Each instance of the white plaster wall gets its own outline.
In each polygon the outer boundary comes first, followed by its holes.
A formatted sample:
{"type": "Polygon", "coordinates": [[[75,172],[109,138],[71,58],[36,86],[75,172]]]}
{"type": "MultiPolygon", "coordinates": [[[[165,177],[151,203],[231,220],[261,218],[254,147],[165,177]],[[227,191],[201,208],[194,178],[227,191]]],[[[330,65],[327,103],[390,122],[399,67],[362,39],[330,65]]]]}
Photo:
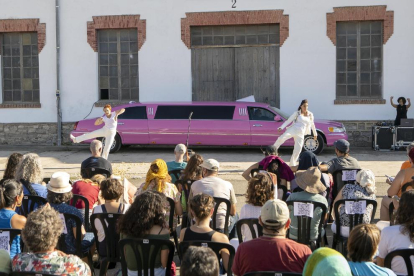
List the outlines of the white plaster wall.
{"type": "MultiPolygon", "coordinates": [[[[280,77],[281,109],[289,113],[296,109],[302,98],[309,98],[310,108],[317,118],[348,120],[375,120],[394,119],[395,111],[389,104],[389,96],[404,96],[413,98],[414,54],[412,47],[414,43],[414,33],[410,30],[414,24],[414,2],[407,0],[320,0],[316,1],[294,0],[237,0],[236,9],[231,9],[232,1],[216,0],[203,1],[199,0],[87,0],[61,0],[61,83],[63,118],[64,122],[76,121],[84,118],[89,112],[94,102],[98,100],[98,65],[97,55],[87,42],[87,21],[91,21],[93,16],[107,15],[140,14],[141,19],[147,19],[146,41],[139,52],[140,101],[191,101],[191,52],[181,40],[181,29],[180,20],[188,12],[259,10],[264,9],[284,9],[284,14],[289,15],[289,36],[280,50],[280,77]],[[326,13],[333,11],[334,6],[388,5],[387,10],[395,11],[394,34],[384,46],[383,75],[383,94],[387,101],[387,105],[334,105],[335,93],[335,47],[326,34],[326,13]]],[[[54,0],[0,0],[0,18],[40,18],[41,23],[46,23],[46,45],[40,55],[40,63],[41,109],[0,109],[0,118],[5,122],[56,122],[55,93],[56,82],[55,69],[55,47],[54,0]]],[[[101,115],[101,108],[93,108],[92,116],[101,115]]],[[[414,117],[414,107],[409,110],[409,117],[414,117]]]]}

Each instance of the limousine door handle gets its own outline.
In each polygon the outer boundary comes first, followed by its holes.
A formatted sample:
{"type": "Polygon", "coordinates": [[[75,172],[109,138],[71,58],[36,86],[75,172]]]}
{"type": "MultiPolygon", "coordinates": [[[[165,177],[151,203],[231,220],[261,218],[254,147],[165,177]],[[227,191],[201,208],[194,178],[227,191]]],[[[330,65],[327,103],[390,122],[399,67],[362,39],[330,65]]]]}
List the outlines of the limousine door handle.
{"type": "Polygon", "coordinates": [[[124,123],[118,123],[118,125],[124,125],[124,123]]]}
{"type": "Polygon", "coordinates": [[[261,127],[263,126],[259,124],[255,124],[255,125],[252,126],[254,127],[261,127]]]}

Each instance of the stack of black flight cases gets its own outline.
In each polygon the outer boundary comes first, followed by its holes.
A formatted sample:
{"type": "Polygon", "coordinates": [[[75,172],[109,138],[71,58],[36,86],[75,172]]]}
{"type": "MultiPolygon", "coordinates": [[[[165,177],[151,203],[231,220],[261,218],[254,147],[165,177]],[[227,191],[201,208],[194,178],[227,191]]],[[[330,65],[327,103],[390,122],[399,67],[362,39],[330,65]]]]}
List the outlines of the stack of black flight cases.
{"type": "Polygon", "coordinates": [[[414,141],[414,120],[410,119],[406,120],[406,121],[402,119],[402,124],[399,126],[394,126],[389,123],[379,123],[372,127],[372,146],[374,150],[383,151],[387,151],[405,149],[408,145],[414,141]]]}

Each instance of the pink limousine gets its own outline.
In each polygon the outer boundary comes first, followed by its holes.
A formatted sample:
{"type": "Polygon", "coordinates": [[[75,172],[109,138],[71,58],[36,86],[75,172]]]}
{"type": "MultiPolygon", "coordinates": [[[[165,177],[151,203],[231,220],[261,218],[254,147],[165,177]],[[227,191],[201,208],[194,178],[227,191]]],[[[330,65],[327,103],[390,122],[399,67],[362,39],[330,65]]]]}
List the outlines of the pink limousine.
{"type": "MultiPolygon", "coordinates": [[[[244,147],[265,146],[273,144],[281,134],[277,130],[289,116],[276,108],[263,103],[247,102],[197,102],[175,103],[160,103],[132,103],[115,107],[113,111],[123,108],[127,111],[118,117],[117,135],[111,148],[111,152],[116,152],[124,145],[173,145],[186,142],[190,115],[192,113],[191,127],[189,133],[189,146],[240,146],[244,147]]],[[[305,137],[304,149],[319,154],[323,149],[325,144],[331,147],[336,140],[348,138],[344,125],[338,122],[323,120],[315,120],[315,124],[318,134],[317,142],[311,136],[305,137]]],[[[76,122],[72,133],[75,137],[102,127],[94,125],[96,118],[76,122]]],[[[286,142],[283,146],[293,146],[293,138],[286,142]]]]}

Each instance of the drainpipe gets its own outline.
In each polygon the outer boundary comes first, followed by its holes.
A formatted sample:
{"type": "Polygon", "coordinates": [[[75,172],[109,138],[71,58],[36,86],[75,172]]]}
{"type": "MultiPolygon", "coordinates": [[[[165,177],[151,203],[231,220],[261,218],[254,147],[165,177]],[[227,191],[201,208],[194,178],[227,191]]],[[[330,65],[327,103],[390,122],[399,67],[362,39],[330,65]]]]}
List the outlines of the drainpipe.
{"type": "Polygon", "coordinates": [[[56,14],[55,12],[56,22],[56,75],[57,79],[56,94],[57,116],[57,146],[61,146],[62,140],[62,115],[60,101],[60,11],[59,0],[55,0],[56,14]]]}

